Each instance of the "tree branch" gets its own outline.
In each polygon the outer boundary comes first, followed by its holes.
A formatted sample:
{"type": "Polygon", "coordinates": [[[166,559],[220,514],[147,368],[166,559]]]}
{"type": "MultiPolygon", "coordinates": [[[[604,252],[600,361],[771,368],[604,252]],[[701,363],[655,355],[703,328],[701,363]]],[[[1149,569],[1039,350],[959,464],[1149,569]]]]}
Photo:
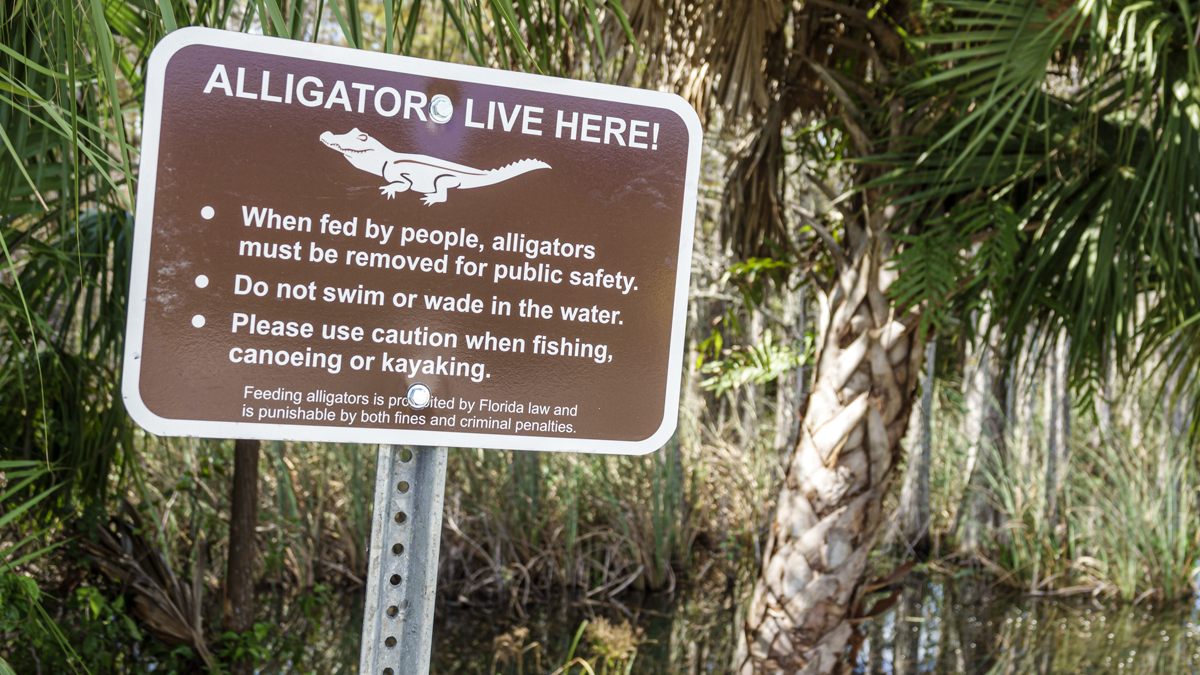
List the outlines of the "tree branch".
{"type": "Polygon", "coordinates": [[[828,229],[815,218],[815,214],[809,214],[803,208],[789,201],[788,206],[792,208],[799,217],[814,230],[829,250],[839,268],[844,269],[849,267],[849,261],[841,247],[832,236],[828,229]]]}
{"type": "Polygon", "coordinates": [[[813,4],[831,9],[862,24],[874,35],[889,58],[894,60],[898,59],[901,52],[902,41],[900,35],[894,29],[881,19],[869,17],[866,12],[832,0],[807,0],[813,4]]]}

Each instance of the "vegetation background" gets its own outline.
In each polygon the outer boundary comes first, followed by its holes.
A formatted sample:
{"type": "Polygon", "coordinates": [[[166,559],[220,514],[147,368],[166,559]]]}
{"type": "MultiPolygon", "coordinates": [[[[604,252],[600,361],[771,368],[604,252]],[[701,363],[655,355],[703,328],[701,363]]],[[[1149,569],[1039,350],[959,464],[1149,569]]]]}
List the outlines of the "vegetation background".
{"type": "MultiPolygon", "coordinates": [[[[482,635],[464,649],[439,648],[438,672],[624,672],[650,657],[676,672],[800,666],[774,636],[760,653],[752,648],[765,629],[755,609],[772,587],[771,558],[786,549],[780,496],[793,484],[813,415],[844,411],[861,391],[883,392],[887,381],[874,366],[850,363],[832,408],[818,411],[822,381],[857,340],[884,340],[856,307],[883,299],[887,319],[903,327],[903,348],[886,353],[895,393],[887,468],[867,482],[874,502],[853,541],[863,554],[853,598],[813,644],[851,623],[860,639],[842,636],[856,655],[931,601],[953,608],[950,586],[916,599],[897,585],[905,574],[946,575],[1040,597],[1085,595],[1114,607],[1162,607],[1194,595],[1200,543],[1194,437],[1195,388],[1200,90],[1195,3],[888,2],[497,0],[400,1],[14,0],[0,18],[0,318],[0,673],[218,672],[250,664],[260,672],[347,672],[356,665],[374,451],[350,445],[265,443],[260,454],[254,627],[241,633],[222,625],[234,444],[226,441],[154,438],[132,426],[120,403],[119,385],[145,62],[157,39],[180,26],[203,25],[424,57],[677,91],[698,109],[707,127],[679,433],[662,450],[641,459],[452,449],[439,580],[440,634],[482,635]],[[881,294],[847,304],[860,277],[881,294]],[[841,302],[845,329],[829,332],[841,302]]],[[[830,466],[851,466],[869,414],[843,432],[830,466]]],[[[1041,621],[1065,621],[1072,607],[1044,610],[1041,621]]],[[[1005,633],[996,638],[1020,651],[1027,637],[1005,633]]],[[[1082,656],[1053,651],[1065,671],[1082,656]]],[[[829,502],[829,512],[850,505],[852,493],[829,502]]],[[[892,634],[894,665],[906,649],[892,634]]]]}

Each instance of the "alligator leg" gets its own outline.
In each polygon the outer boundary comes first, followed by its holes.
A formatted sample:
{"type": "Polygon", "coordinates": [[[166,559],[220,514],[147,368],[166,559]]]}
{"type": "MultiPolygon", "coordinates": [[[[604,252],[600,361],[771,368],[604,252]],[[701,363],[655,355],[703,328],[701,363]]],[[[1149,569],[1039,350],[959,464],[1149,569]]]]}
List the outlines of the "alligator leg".
{"type": "Polygon", "coordinates": [[[395,194],[409,190],[412,184],[407,178],[402,178],[401,180],[389,183],[389,184],[380,188],[382,194],[386,195],[389,200],[393,198],[395,194]]]}
{"type": "Polygon", "coordinates": [[[448,196],[448,189],[459,187],[462,181],[456,176],[439,176],[434,182],[436,190],[431,193],[426,193],[423,198],[424,203],[428,206],[437,203],[441,203],[446,201],[448,196]]]}

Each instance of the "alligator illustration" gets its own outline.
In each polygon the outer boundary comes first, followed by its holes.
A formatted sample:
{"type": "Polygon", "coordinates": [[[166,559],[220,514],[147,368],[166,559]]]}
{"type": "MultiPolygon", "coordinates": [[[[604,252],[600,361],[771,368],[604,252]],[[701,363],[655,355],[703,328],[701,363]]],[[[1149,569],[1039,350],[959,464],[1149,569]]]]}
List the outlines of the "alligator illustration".
{"type": "Polygon", "coordinates": [[[319,139],[329,147],[342,153],[350,163],[360,170],[380,176],[389,183],[380,189],[390,200],[398,193],[410,190],[424,194],[423,200],[426,206],[447,201],[447,191],[453,188],[464,189],[481,187],[495,184],[534,170],[552,167],[538,160],[524,159],[495,170],[480,170],[424,155],[398,153],[387,148],[378,140],[356,128],[345,134],[337,135],[326,130],[319,139]]]}

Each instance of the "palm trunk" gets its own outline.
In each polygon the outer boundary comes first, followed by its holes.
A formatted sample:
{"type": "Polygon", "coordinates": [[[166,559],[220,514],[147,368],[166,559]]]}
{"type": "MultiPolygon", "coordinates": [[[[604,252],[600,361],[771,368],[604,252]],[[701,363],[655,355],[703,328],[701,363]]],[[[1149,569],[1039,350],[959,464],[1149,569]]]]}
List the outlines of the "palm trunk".
{"type": "MultiPolygon", "coordinates": [[[[256,542],[258,465],[260,442],[256,440],[236,440],[235,446],[234,468],[230,528],[230,540],[225,588],[223,630],[243,633],[252,629],[254,622],[254,569],[256,542]]],[[[232,672],[236,675],[253,673],[253,662],[247,658],[233,664],[232,672]]]]}
{"type": "Polygon", "coordinates": [[[962,425],[963,435],[969,444],[966,466],[964,473],[964,487],[949,538],[959,537],[958,546],[960,551],[969,553],[974,551],[980,543],[979,523],[972,518],[972,506],[979,498],[981,459],[987,458],[988,450],[985,446],[984,428],[988,410],[991,406],[992,375],[991,314],[986,311],[974,317],[980,329],[976,339],[966,345],[965,355],[963,391],[964,413],[962,425]]]}
{"type": "MultiPolygon", "coordinates": [[[[759,440],[759,421],[758,414],[761,394],[759,386],[753,382],[748,382],[739,389],[734,399],[738,402],[740,407],[737,413],[739,433],[743,448],[749,450],[755,447],[759,440]]],[[[747,307],[749,317],[745,344],[749,348],[760,344],[762,337],[762,315],[752,307],[747,307]]]]}
{"type": "MultiPolygon", "coordinates": [[[[1137,370],[1135,378],[1126,380],[1120,391],[1119,418],[1123,433],[1127,434],[1128,442],[1131,448],[1140,449],[1144,440],[1142,423],[1143,417],[1140,402],[1143,386],[1142,378],[1146,372],[1147,368],[1143,367],[1137,370]]],[[[1144,298],[1139,297],[1137,301],[1135,325],[1143,325],[1145,320],[1146,306],[1144,298]]],[[[1142,345],[1141,340],[1136,339],[1134,350],[1140,350],[1142,345]]]]}
{"type": "MultiPolygon", "coordinates": [[[[781,453],[793,447],[797,440],[800,421],[798,413],[799,404],[803,398],[805,378],[803,366],[798,366],[780,379],[777,387],[776,410],[776,426],[775,451],[781,453]]],[[[805,286],[801,285],[796,291],[786,296],[788,300],[784,320],[795,326],[795,335],[802,340],[805,332],[805,286]]]]}
{"type": "Polygon", "coordinates": [[[802,423],[800,439],[791,457],[763,558],[763,565],[739,640],[735,661],[736,673],[830,673],[839,664],[853,630],[848,617],[880,525],[882,505],[906,429],[921,358],[914,346],[913,325],[899,322],[884,295],[891,274],[881,269],[888,253],[879,238],[858,232],[848,260],[844,256],[837,282],[831,289],[818,289],[820,338],[814,387],[802,423]]]}
{"type": "MultiPolygon", "coordinates": [[[[929,340],[924,348],[925,372],[921,387],[921,403],[914,415],[918,425],[916,442],[911,443],[908,461],[899,500],[897,523],[902,540],[902,554],[906,557],[910,552],[923,559],[928,554],[930,547],[929,527],[930,523],[930,471],[932,460],[932,431],[934,372],[936,349],[936,340],[929,340]]],[[[893,535],[889,533],[888,540],[893,540],[893,535]]]]}
{"type": "Polygon", "coordinates": [[[968,375],[965,384],[964,399],[966,410],[964,421],[964,436],[971,442],[965,474],[965,485],[950,537],[957,537],[959,552],[974,554],[983,545],[985,535],[995,528],[997,514],[989,485],[990,481],[1000,473],[1003,458],[1007,422],[1004,410],[1006,395],[1006,378],[1000,377],[999,342],[1000,327],[993,324],[990,313],[984,313],[979,322],[980,332],[976,345],[968,345],[967,356],[968,375]]]}
{"type": "Polygon", "coordinates": [[[1053,528],[1058,516],[1057,499],[1059,476],[1062,470],[1060,465],[1065,461],[1070,429],[1070,417],[1069,393],[1066,380],[1067,355],[1068,343],[1067,338],[1064,334],[1058,336],[1051,350],[1046,375],[1045,393],[1048,436],[1046,447],[1046,510],[1047,520],[1053,528]]]}
{"type": "Polygon", "coordinates": [[[1190,426],[1190,406],[1186,394],[1189,377],[1187,371],[1182,365],[1178,365],[1178,348],[1171,354],[1163,357],[1169,367],[1174,367],[1165,384],[1162,393],[1162,414],[1164,426],[1167,431],[1167,438],[1173,441],[1186,433],[1190,426]]]}
{"type": "Polygon", "coordinates": [[[1113,428],[1113,412],[1112,405],[1114,389],[1114,385],[1117,381],[1117,377],[1115,365],[1111,351],[1106,351],[1104,357],[1104,371],[1105,375],[1100,394],[1094,398],[1094,409],[1097,421],[1090,440],[1092,447],[1098,447],[1103,442],[1108,441],[1113,428]]]}

